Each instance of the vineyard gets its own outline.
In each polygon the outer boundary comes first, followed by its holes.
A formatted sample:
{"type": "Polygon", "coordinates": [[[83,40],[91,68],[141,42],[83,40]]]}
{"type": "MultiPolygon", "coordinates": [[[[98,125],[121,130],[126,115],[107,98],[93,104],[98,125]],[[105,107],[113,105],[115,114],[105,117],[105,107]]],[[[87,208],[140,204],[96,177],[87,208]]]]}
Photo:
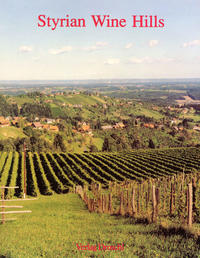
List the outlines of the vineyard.
{"type": "Polygon", "coordinates": [[[20,186],[14,191],[6,191],[4,195],[8,198],[15,196],[19,197],[23,195],[24,179],[24,171],[26,171],[26,178],[27,194],[31,196],[46,195],[51,195],[54,193],[65,193],[76,185],[89,185],[92,183],[100,183],[106,187],[110,181],[120,182],[128,179],[131,180],[141,181],[150,178],[155,178],[174,175],[183,172],[187,173],[200,170],[200,149],[196,148],[175,148],[177,149],[145,150],[122,153],[87,153],[81,154],[59,153],[33,153],[27,152],[25,156],[24,153],[12,152],[8,153],[4,152],[0,152],[0,185],[9,186],[20,186]]]}

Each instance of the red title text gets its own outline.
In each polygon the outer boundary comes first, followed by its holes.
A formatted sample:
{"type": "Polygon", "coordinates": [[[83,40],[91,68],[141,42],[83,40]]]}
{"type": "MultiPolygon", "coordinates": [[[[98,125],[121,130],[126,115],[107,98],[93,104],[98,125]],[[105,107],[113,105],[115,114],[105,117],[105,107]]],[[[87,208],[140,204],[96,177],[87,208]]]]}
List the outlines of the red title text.
{"type": "MultiPolygon", "coordinates": [[[[161,18],[160,18],[156,15],[132,15],[131,19],[119,18],[114,18],[109,15],[91,15],[90,18],[90,26],[91,24],[96,28],[104,28],[102,27],[111,28],[123,28],[128,26],[134,28],[164,28],[165,26],[165,19],[161,18]]],[[[42,28],[47,27],[53,31],[59,28],[83,28],[88,27],[87,24],[88,21],[84,18],[71,18],[68,14],[64,17],[62,18],[58,18],[50,17],[44,14],[42,14],[38,16],[38,20],[37,24],[39,28],[42,28]]]]}

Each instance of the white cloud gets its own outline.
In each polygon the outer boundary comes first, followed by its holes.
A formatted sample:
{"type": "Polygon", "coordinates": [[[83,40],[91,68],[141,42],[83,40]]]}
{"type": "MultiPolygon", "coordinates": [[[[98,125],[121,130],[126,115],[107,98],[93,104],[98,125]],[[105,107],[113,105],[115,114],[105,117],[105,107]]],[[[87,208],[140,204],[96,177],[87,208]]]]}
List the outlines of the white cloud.
{"type": "Polygon", "coordinates": [[[126,49],[129,49],[133,47],[133,43],[127,43],[125,46],[126,49]]]}
{"type": "Polygon", "coordinates": [[[116,58],[109,58],[103,63],[109,65],[119,64],[120,63],[120,59],[116,58]]]}
{"type": "Polygon", "coordinates": [[[131,57],[129,60],[129,63],[139,64],[144,63],[152,63],[153,61],[153,59],[147,56],[146,57],[140,58],[135,57],[131,57]]]}
{"type": "Polygon", "coordinates": [[[189,47],[196,46],[200,46],[200,40],[194,40],[192,41],[191,41],[183,43],[183,46],[184,48],[189,47]]]}
{"type": "Polygon", "coordinates": [[[62,47],[58,49],[49,49],[49,53],[53,55],[57,55],[66,53],[71,51],[72,50],[72,46],[65,46],[63,47],[62,47]]]}
{"type": "Polygon", "coordinates": [[[32,52],[33,48],[30,46],[20,46],[19,49],[19,51],[24,53],[31,52],[32,52]]]}
{"type": "Polygon", "coordinates": [[[157,40],[150,40],[149,42],[149,46],[152,47],[156,46],[157,44],[158,46],[159,41],[157,40]]]}
{"type": "Polygon", "coordinates": [[[83,50],[91,52],[92,51],[103,49],[104,47],[108,45],[108,43],[107,42],[103,42],[99,41],[100,42],[97,42],[93,45],[86,47],[83,48],[83,50]]]}
{"type": "Polygon", "coordinates": [[[173,58],[164,57],[160,58],[152,58],[147,56],[145,57],[139,58],[135,57],[131,57],[129,60],[129,63],[136,64],[140,64],[147,63],[145,64],[158,63],[167,63],[175,61],[175,59],[173,58]]]}

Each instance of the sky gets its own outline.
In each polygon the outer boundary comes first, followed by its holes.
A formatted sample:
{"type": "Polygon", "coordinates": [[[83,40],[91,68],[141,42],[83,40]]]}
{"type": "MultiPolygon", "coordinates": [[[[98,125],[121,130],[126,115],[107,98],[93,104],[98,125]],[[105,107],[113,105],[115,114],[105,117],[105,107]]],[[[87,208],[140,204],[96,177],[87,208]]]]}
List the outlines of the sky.
{"type": "Polygon", "coordinates": [[[92,79],[161,78],[200,78],[200,0],[123,0],[69,0],[0,0],[1,4],[0,13],[0,80],[71,80],[92,79]],[[38,15],[53,18],[66,18],[66,14],[70,18],[84,18],[86,22],[86,27],[77,28],[67,27],[52,29],[52,27],[38,27],[38,15]],[[161,28],[132,28],[132,15],[152,15],[164,19],[165,26],[161,28]],[[110,18],[126,19],[127,26],[122,28],[95,27],[90,15],[110,15],[110,18]]]}

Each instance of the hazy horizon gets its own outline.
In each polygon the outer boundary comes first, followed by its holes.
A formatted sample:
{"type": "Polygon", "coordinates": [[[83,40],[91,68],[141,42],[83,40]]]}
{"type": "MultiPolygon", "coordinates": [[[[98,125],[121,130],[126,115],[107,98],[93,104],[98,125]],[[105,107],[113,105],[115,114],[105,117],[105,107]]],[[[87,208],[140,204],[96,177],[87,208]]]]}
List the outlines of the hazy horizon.
{"type": "Polygon", "coordinates": [[[183,78],[114,78],[108,79],[110,78],[96,79],[78,79],[80,80],[74,79],[51,79],[31,79],[25,80],[27,79],[7,80],[0,80],[0,83],[12,83],[19,82],[23,83],[28,82],[35,82],[37,83],[42,82],[47,82],[45,83],[52,82],[58,82],[62,83],[71,82],[116,82],[114,81],[123,82],[139,82],[144,81],[144,82],[163,81],[169,82],[172,81],[176,82],[185,81],[199,81],[200,83],[200,77],[194,78],[187,78],[181,77],[183,78]]]}

